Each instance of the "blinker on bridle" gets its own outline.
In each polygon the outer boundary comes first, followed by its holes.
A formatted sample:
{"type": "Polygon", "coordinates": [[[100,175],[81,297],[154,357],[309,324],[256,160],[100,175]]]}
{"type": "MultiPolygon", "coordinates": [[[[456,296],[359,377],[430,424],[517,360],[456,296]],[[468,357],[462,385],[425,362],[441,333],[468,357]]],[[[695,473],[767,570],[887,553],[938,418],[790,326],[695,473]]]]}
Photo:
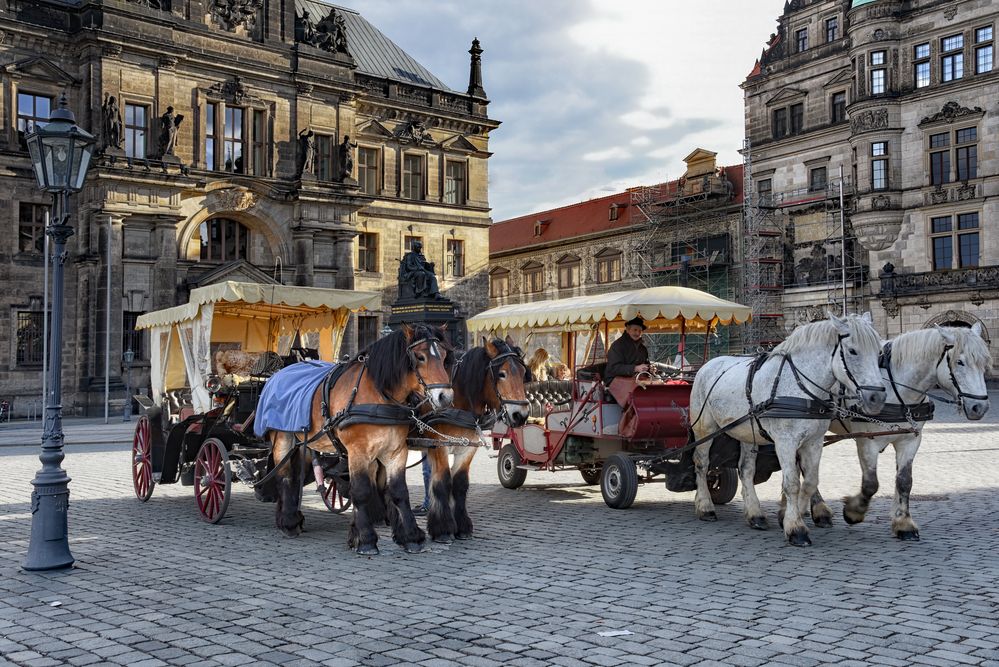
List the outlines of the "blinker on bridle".
{"type": "Polygon", "coordinates": [[[842,341],[850,336],[850,333],[842,334],[838,334],[838,340],[832,352],[831,356],[835,356],[837,349],[838,349],[842,363],[848,379],[850,380],[858,391],[874,391],[887,392],[886,388],[882,385],[875,386],[867,385],[862,385],[858,383],[847,363],[843,346],[842,341]]]}
{"type": "Polygon", "coordinates": [[[438,347],[439,340],[432,337],[425,337],[411,343],[407,347],[407,354],[416,373],[417,379],[424,392],[425,397],[431,389],[447,389],[451,388],[451,383],[426,383],[419,369],[419,364],[416,358],[415,352],[415,348],[425,343],[427,344],[430,357],[440,359],[442,358],[438,347]]]}
{"type": "MultiPolygon", "coordinates": [[[[495,394],[499,400],[501,406],[512,405],[529,408],[530,403],[526,400],[521,400],[507,399],[503,397],[498,384],[499,381],[496,375],[499,368],[501,368],[506,359],[514,359],[516,363],[524,364],[518,352],[511,351],[502,353],[491,359],[488,366],[495,394]]],[[[506,410],[500,411],[500,418],[510,426],[509,417],[506,410]]]]}
{"type": "Polygon", "coordinates": [[[949,376],[958,397],[958,403],[964,404],[962,402],[964,398],[983,401],[988,399],[988,395],[978,395],[967,393],[962,390],[958,381],[953,371],[953,367],[951,361],[950,353],[954,346],[946,343],[936,366],[945,361],[949,376]]]}

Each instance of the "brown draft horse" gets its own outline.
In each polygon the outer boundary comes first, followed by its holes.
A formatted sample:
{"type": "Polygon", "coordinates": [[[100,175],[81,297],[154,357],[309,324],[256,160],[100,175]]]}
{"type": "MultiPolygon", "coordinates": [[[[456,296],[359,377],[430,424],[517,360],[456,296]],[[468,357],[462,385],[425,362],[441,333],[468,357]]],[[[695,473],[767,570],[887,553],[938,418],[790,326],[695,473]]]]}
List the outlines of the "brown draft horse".
{"type": "MultiPolygon", "coordinates": [[[[312,400],[311,423],[306,436],[309,448],[324,453],[338,453],[340,449],[330,436],[335,436],[347,454],[354,517],[348,536],[348,545],[361,555],[376,555],[378,551],[374,523],[383,519],[380,499],[376,497],[375,476],[380,463],[387,475],[386,493],[393,506],[392,518],[393,540],[411,554],[424,550],[425,534],[417,525],[411,508],[405,476],[409,425],[407,398],[413,396],[429,404],[434,411],[451,405],[453,393],[444,363],[447,352],[434,329],[418,325],[404,327],[378,340],[352,360],[326,396],[329,416],[347,412],[341,421],[334,417],[331,435],[323,414],[323,384],[317,389],[312,400]],[[361,412],[380,406],[397,415],[404,412],[407,417],[378,421],[361,412]]],[[[280,463],[276,471],[278,496],[276,518],[277,527],[289,536],[297,536],[302,530],[304,516],[300,510],[305,463],[305,458],[293,432],[269,431],[273,460],[280,463]]]]}
{"type": "MultiPolygon", "coordinates": [[[[475,423],[488,430],[498,417],[512,427],[523,426],[530,414],[524,383],[530,379],[530,373],[519,350],[508,336],[505,341],[497,339],[489,341],[483,338],[483,346],[470,349],[458,361],[455,354],[448,355],[447,363],[454,392],[454,409],[442,412],[432,419],[434,429],[448,437],[468,439],[474,446],[441,446],[429,449],[427,455],[431,465],[430,498],[427,527],[434,542],[450,543],[454,538],[461,540],[472,538],[473,526],[466,503],[469,486],[469,468],[478,448],[480,436],[475,423]],[[448,454],[454,455],[453,466],[448,466],[448,454]]],[[[444,438],[428,432],[425,436],[446,442],[444,438]]]]}

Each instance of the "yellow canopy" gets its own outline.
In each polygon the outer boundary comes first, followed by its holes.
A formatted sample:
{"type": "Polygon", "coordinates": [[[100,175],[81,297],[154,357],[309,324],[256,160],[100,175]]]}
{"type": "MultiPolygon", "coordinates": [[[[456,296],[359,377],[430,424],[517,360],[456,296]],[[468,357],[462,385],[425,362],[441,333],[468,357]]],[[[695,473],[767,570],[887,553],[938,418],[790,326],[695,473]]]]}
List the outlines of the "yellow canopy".
{"type": "Polygon", "coordinates": [[[584,325],[604,323],[616,328],[634,317],[642,317],[649,329],[657,332],[679,331],[682,325],[687,331],[696,331],[715,324],[740,324],[751,320],[751,308],[692,288],[663,286],[552,300],[502,306],[485,311],[469,319],[466,323],[469,331],[502,331],[521,328],[557,327],[563,330],[572,330],[584,325]]]}

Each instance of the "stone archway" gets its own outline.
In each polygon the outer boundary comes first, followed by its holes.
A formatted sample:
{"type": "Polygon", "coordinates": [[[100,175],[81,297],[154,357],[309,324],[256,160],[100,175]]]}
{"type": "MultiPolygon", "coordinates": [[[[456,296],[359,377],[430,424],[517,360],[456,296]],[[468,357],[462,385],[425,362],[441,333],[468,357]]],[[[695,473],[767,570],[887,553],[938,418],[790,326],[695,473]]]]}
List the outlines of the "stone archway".
{"type": "Polygon", "coordinates": [[[976,323],[980,324],[982,331],[982,338],[988,343],[990,343],[990,335],[986,326],[982,320],[974,315],[964,311],[950,309],[931,318],[925,323],[923,328],[930,328],[936,326],[953,326],[970,328],[976,323]]]}

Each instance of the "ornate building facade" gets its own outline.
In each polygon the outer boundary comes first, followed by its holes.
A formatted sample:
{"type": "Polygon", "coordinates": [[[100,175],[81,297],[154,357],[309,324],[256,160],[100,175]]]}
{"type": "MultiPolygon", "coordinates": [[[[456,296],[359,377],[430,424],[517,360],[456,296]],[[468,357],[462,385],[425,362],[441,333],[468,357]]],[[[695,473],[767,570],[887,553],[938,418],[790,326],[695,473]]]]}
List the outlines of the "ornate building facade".
{"type": "Polygon", "coordinates": [[[816,262],[800,256],[789,262],[789,281],[784,296],[787,325],[818,316],[832,302],[836,309],[841,298],[857,310],[871,310],[880,331],[887,336],[936,324],[983,324],[990,338],[999,326],[999,240],[993,228],[999,214],[999,70],[995,65],[994,33],[999,13],[995,4],[976,0],[790,0],[775,32],[745,84],[746,133],[751,149],[755,201],[784,219],[784,229],[796,234],[817,218],[831,218],[823,231],[803,240],[789,235],[790,252],[827,258],[841,255],[855,260],[828,266],[817,284],[795,282],[794,265],[811,271],[816,262]],[[839,233],[839,169],[843,170],[845,235],[839,233]]]}
{"type": "MultiPolygon", "coordinates": [[[[98,412],[104,401],[105,337],[111,335],[111,378],[120,404],[120,358],[128,347],[136,353],[133,387],[148,386],[147,342],[131,329],[138,314],[184,303],[191,288],[228,279],[384,291],[386,307],[394,299],[398,261],[413,241],[422,239],[428,259],[435,262],[444,293],[469,313],[486,307],[489,211],[487,187],[488,136],[500,124],[488,118],[478,41],[472,43],[469,84],[464,93],[452,90],[354,11],[313,0],[37,0],[0,0],[0,70],[2,77],[0,177],[5,185],[0,210],[10,232],[0,242],[0,269],[8,286],[2,299],[9,316],[0,331],[0,395],[14,400],[15,416],[40,393],[43,325],[43,226],[49,200],[35,189],[22,136],[35,123],[44,122],[64,92],[81,126],[98,136],[99,156],[76,203],[68,267],[64,398],[70,412],[98,412]]],[[[352,351],[376,338],[387,313],[364,313],[351,323],[343,350],[352,351]]]]}

